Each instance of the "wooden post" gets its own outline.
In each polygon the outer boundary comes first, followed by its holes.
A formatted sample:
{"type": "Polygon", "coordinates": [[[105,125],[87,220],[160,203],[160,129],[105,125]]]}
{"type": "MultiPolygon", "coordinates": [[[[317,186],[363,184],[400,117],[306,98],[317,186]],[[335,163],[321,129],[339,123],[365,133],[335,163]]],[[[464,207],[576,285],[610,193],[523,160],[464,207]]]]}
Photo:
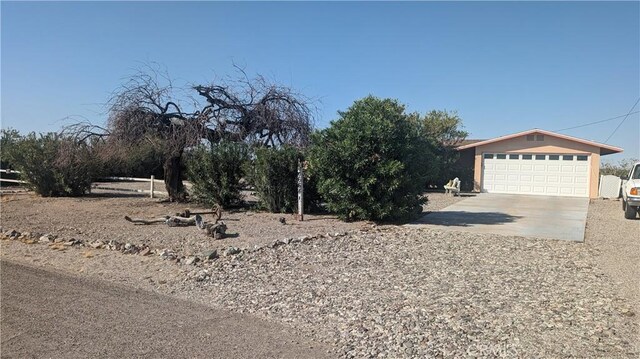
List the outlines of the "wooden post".
{"type": "Polygon", "coordinates": [[[154,198],[154,175],[151,175],[150,180],[150,198],[154,198]]]}
{"type": "Polygon", "coordinates": [[[298,160],[298,180],[297,178],[298,185],[298,220],[303,222],[304,210],[304,172],[302,160],[298,160]]]}

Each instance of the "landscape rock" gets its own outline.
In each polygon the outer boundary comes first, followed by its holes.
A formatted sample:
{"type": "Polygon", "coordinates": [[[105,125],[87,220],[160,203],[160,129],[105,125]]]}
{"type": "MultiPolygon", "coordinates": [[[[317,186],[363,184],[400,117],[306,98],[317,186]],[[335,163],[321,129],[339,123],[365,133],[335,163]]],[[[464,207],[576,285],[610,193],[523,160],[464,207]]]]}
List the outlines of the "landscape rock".
{"type": "Polygon", "coordinates": [[[224,251],[224,255],[226,256],[230,256],[235,255],[241,253],[241,251],[240,249],[236,247],[230,246],[224,251]]]}
{"type": "Polygon", "coordinates": [[[212,260],[218,258],[218,254],[216,249],[212,249],[214,250],[208,250],[203,252],[202,254],[204,259],[208,260],[212,260]]]}
{"type": "Polygon", "coordinates": [[[193,265],[201,260],[199,258],[195,256],[190,256],[192,257],[188,257],[185,261],[185,264],[188,265],[193,265]]]}

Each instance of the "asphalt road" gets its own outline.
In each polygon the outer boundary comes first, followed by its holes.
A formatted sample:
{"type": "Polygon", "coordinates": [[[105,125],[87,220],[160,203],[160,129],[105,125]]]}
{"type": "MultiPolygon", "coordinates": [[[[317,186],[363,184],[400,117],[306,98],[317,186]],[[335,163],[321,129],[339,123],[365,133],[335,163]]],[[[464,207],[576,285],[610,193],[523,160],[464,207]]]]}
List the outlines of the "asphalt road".
{"type": "Polygon", "coordinates": [[[253,317],[236,314],[148,292],[29,267],[12,262],[0,261],[0,298],[1,302],[0,341],[0,353],[2,358],[52,357],[79,358],[187,357],[192,358],[308,358],[327,357],[326,347],[297,336],[289,328],[253,317]]]}

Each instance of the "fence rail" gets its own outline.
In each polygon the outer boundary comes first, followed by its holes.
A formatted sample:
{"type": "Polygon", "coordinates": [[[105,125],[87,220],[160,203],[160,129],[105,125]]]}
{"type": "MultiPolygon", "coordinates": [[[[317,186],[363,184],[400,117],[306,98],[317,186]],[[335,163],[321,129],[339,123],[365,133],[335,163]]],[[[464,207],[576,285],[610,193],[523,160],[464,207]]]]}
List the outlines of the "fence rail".
{"type": "MultiPolygon", "coordinates": [[[[29,183],[26,181],[12,179],[9,179],[3,178],[0,175],[0,182],[6,182],[23,184],[29,183]]],[[[0,169],[0,173],[13,174],[20,174],[20,172],[9,169],[0,169]]]]}
{"type": "MultiPolygon", "coordinates": [[[[96,183],[92,184],[91,189],[100,189],[104,190],[128,192],[144,193],[148,193],[151,198],[153,198],[157,195],[169,196],[167,192],[155,189],[156,182],[165,183],[161,180],[157,180],[152,174],[149,178],[123,177],[103,177],[98,179],[102,181],[125,182],[149,182],[149,190],[141,189],[111,187],[96,183]]],[[[0,175],[0,182],[7,182],[23,184],[27,184],[27,181],[2,178],[0,175]]],[[[0,169],[0,173],[13,174],[20,174],[20,172],[9,169],[0,169]]]]}
{"type": "Polygon", "coordinates": [[[120,182],[124,181],[143,182],[149,182],[150,184],[149,190],[138,189],[122,188],[112,187],[100,185],[92,185],[92,188],[98,189],[129,192],[146,193],[150,194],[150,198],[154,198],[156,194],[168,196],[168,193],[163,191],[159,191],[155,189],[155,183],[158,182],[164,183],[162,182],[164,181],[155,179],[154,175],[151,175],[150,178],[121,177],[103,177],[99,180],[116,181],[120,182]]]}

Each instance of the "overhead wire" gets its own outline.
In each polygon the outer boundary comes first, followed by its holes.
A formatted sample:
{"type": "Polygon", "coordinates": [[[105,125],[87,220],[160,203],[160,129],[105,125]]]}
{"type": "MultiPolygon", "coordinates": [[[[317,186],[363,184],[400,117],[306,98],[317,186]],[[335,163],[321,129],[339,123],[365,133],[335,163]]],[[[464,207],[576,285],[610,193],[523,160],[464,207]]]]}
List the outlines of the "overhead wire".
{"type": "Polygon", "coordinates": [[[621,118],[626,116],[635,114],[640,113],[640,111],[635,111],[624,115],[622,115],[602,120],[596,121],[575,126],[561,129],[557,130],[554,130],[554,132],[560,132],[573,129],[584,127],[609,121],[610,121],[621,118]]]}
{"type": "Polygon", "coordinates": [[[621,126],[629,116],[636,106],[640,101],[640,96],[638,99],[631,108],[627,114],[614,130],[604,142],[606,144],[609,140],[616,132],[621,126]]]}

